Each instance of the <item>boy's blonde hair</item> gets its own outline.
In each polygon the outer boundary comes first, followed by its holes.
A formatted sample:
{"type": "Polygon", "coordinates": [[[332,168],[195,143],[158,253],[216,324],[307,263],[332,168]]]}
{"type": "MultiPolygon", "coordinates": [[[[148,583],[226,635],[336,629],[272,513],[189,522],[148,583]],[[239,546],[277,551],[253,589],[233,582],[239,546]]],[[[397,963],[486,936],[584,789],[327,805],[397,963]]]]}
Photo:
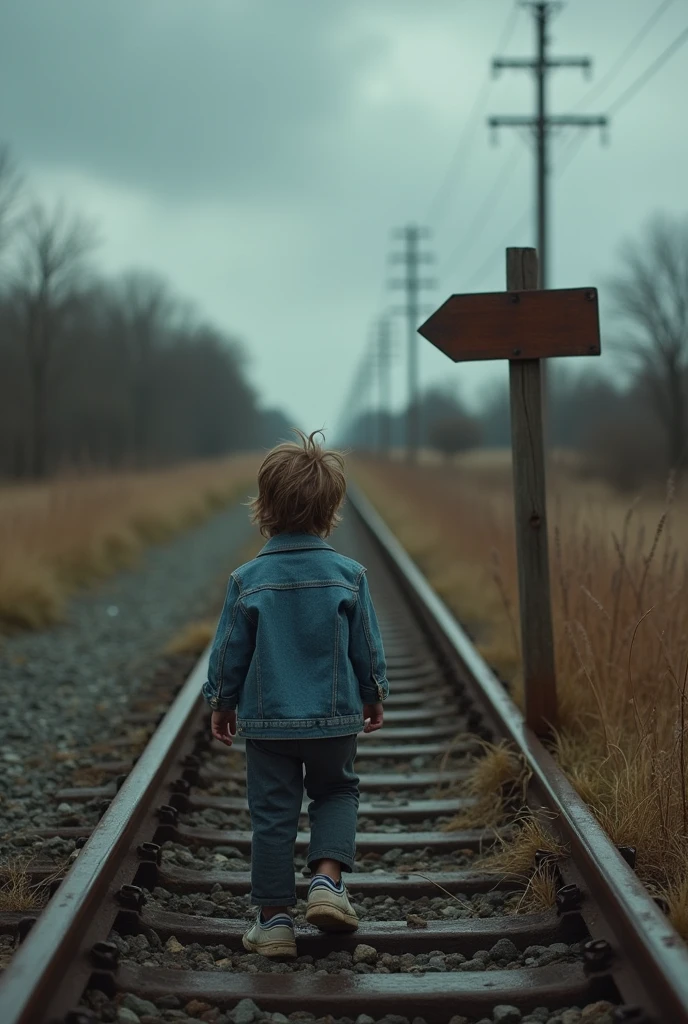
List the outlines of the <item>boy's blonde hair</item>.
{"type": "Polygon", "coordinates": [[[283,443],[271,450],[263,461],[258,473],[258,496],[251,501],[252,521],[259,524],[261,534],[267,538],[285,532],[300,532],[328,536],[340,521],[338,511],[345,497],[344,455],[340,452],[323,448],[316,438],[324,438],[322,431],[315,431],[308,436],[300,430],[293,429],[301,443],[283,443]]]}

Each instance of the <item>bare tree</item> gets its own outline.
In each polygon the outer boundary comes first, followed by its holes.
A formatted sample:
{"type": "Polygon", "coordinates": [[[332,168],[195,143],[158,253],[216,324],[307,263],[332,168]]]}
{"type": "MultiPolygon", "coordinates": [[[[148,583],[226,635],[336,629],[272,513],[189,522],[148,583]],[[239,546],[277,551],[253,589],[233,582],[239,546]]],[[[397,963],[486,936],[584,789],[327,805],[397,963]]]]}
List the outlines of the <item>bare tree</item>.
{"type": "Polygon", "coordinates": [[[4,250],[13,231],[16,226],[16,216],[21,196],[23,185],[23,180],[10,153],[9,147],[0,143],[0,254],[4,250]]]}
{"type": "Polygon", "coordinates": [[[639,369],[641,381],[646,384],[665,439],[669,467],[680,472],[688,454],[688,218],[677,220],[658,215],[647,227],[642,242],[627,245],[623,258],[623,269],[610,283],[616,313],[629,332],[623,347],[639,369]]]}
{"type": "Polygon", "coordinates": [[[48,418],[49,376],[86,277],[87,259],[96,242],[94,231],[90,223],[77,216],[68,213],[60,206],[50,212],[40,205],[34,205],[19,227],[19,245],[16,277],[10,299],[16,334],[25,352],[28,367],[30,399],[30,462],[32,474],[39,476],[45,474],[48,437],[48,418]]]}
{"type": "Polygon", "coordinates": [[[156,366],[158,354],[173,330],[179,308],[165,279],[149,271],[133,270],[124,275],[112,288],[110,310],[112,327],[124,349],[130,375],[132,404],[132,442],[137,461],[144,465],[151,457],[152,428],[155,418],[156,382],[156,366]]]}

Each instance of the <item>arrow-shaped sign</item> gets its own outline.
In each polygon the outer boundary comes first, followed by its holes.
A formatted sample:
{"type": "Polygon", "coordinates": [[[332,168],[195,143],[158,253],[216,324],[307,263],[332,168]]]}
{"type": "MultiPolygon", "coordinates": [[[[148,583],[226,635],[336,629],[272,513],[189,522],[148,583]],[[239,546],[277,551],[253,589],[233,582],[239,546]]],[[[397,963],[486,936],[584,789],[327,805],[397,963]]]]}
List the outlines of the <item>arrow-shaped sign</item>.
{"type": "Polygon", "coordinates": [[[453,295],[419,328],[419,333],[455,362],[491,359],[536,359],[563,356],[587,356],[600,354],[600,334],[597,290],[593,288],[578,289],[519,291],[453,295]]]}

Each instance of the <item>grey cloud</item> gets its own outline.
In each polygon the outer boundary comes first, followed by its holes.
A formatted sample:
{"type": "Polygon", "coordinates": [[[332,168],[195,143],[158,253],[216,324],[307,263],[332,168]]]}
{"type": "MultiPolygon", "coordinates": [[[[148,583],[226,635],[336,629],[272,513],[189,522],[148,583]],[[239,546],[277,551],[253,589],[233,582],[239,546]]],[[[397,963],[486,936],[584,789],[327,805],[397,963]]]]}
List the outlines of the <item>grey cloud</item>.
{"type": "Polygon", "coordinates": [[[3,5],[0,23],[3,38],[10,43],[0,64],[0,91],[5,98],[2,132],[21,156],[32,163],[74,165],[98,177],[178,196],[233,194],[239,198],[258,193],[278,175],[283,189],[300,190],[308,166],[318,161],[347,105],[347,78],[367,56],[366,46],[347,44],[341,28],[347,5],[320,2],[243,0],[154,0],[24,0],[3,5]]]}

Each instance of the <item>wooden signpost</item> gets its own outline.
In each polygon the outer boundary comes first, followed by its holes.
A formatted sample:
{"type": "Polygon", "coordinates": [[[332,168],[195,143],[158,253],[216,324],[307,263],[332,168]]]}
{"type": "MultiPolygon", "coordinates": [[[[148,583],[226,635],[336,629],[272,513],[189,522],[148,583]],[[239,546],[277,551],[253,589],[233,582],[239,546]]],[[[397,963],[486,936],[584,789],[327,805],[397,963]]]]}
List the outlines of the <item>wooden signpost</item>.
{"type": "Polygon", "coordinates": [[[456,362],[489,359],[509,359],[512,451],[526,722],[540,737],[551,733],[558,723],[548,548],[541,370],[540,359],[558,356],[600,355],[598,296],[595,288],[538,291],[538,262],[536,249],[512,248],[507,250],[507,291],[503,293],[451,296],[420,328],[418,332],[456,362]]]}

